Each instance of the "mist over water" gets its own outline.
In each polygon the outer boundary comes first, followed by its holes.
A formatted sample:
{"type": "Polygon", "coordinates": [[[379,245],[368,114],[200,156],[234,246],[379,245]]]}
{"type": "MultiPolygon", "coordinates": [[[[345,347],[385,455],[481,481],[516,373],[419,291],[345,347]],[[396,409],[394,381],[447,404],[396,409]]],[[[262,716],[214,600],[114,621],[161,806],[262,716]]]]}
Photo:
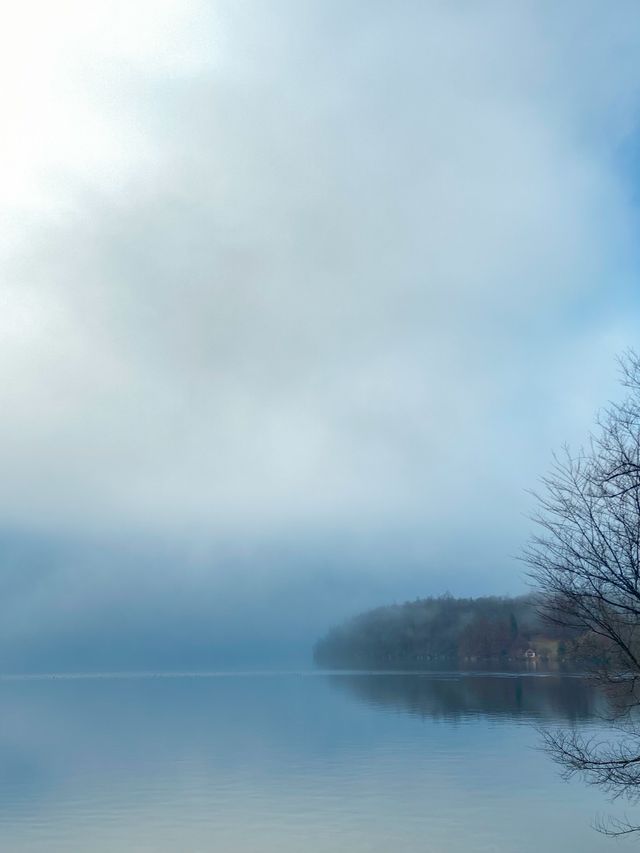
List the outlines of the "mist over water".
{"type": "MultiPolygon", "coordinates": [[[[181,543],[96,540],[90,537],[80,544],[66,537],[41,536],[29,541],[6,534],[0,536],[0,585],[4,614],[0,622],[0,672],[90,671],[310,667],[313,643],[331,626],[358,611],[396,598],[414,598],[424,586],[424,566],[413,558],[406,561],[402,578],[384,568],[399,563],[389,549],[357,555],[345,542],[269,543],[229,543],[215,547],[195,541],[181,543]]],[[[444,589],[483,588],[472,573],[461,572],[455,584],[441,566],[429,581],[444,589]]]]}

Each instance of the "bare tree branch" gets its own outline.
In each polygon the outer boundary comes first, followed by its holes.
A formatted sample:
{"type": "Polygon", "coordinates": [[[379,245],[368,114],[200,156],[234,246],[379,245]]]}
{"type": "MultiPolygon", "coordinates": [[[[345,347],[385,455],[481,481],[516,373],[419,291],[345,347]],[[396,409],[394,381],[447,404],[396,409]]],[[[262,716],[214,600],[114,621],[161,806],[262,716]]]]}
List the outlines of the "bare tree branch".
{"type": "MultiPolygon", "coordinates": [[[[538,508],[533,518],[538,529],[523,553],[529,576],[539,593],[539,609],[546,620],[583,632],[586,638],[585,658],[589,658],[593,675],[605,688],[611,697],[615,720],[611,722],[612,739],[603,741],[571,731],[542,732],[545,748],[560,765],[566,778],[578,773],[590,783],[603,787],[613,799],[622,797],[635,804],[640,802],[640,537],[640,357],[630,350],[620,360],[623,386],[628,390],[622,403],[611,403],[598,417],[587,448],[573,454],[566,446],[534,494],[538,508]]],[[[634,822],[600,822],[597,827],[607,835],[622,835],[640,830],[634,822]]]]}

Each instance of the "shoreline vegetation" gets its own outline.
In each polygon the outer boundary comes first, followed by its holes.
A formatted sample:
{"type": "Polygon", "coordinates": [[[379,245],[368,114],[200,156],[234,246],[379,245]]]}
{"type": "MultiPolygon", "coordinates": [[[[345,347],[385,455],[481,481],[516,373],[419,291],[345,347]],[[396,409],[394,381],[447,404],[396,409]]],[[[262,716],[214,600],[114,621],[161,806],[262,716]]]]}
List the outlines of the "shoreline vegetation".
{"type": "Polygon", "coordinates": [[[598,656],[593,646],[593,640],[584,633],[562,626],[547,623],[539,614],[539,603],[533,596],[458,598],[446,594],[439,597],[427,597],[410,602],[379,607],[362,613],[331,629],[313,647],[313,661],[318,666],[336,669],[415,669],[436,664],[518,664],[540,662],[549,666],[582,665],[598,656]]]}

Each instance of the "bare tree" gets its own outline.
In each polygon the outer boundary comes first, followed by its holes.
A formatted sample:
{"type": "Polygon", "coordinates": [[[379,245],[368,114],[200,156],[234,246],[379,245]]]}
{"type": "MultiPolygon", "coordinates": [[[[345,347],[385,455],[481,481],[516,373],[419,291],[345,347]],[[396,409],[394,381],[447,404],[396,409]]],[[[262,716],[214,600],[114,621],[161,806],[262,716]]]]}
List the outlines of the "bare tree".
{"type": "MultiPolygon", "coordinates": [[[[613,700],[611,740],[595,740],[582,737],[575,731],[543,734],[549,752],[563,767],[566,775],[579,773],[592,783],[601,785],[613,796],[640,802],[640,727],[638,719],[640,686],[640,357],[631,351],[620,360],[626,396],[622,402],[610,404],[600,415],[588,446],[575,455],[565,448],[536,494],[538,532],[524,552],[529,574],[540,594],[540,609],[548,621],[575,629],[586,637],[585,657],[594,663],[593,675],[604,683],[613,700]]],[[[610,835],[640,830],[632,822],[599,827],[610,835]]]]}

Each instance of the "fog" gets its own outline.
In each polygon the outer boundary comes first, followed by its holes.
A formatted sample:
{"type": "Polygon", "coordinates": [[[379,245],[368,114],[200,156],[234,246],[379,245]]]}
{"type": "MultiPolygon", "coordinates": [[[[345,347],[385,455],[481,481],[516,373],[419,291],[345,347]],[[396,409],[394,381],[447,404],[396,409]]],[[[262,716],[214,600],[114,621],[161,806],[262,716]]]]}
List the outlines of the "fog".
{"type": "Polygon", "coordinates": [[[618,393],[615,355],[638,342],[638,133],[640,20],[634,4],[496,2],[485,4],[327,2],[60,2],[26,1],[9,13],[1,35],[3,119],[0,270],[0,669],[199,668],[308,661],[310,645],[329,625],[365,607],[432,594],[503,594],[523,591],[522,570],[515,557],[529,530],[527,494],[559,445],[584,441],[596,409],[618,393]]]}

